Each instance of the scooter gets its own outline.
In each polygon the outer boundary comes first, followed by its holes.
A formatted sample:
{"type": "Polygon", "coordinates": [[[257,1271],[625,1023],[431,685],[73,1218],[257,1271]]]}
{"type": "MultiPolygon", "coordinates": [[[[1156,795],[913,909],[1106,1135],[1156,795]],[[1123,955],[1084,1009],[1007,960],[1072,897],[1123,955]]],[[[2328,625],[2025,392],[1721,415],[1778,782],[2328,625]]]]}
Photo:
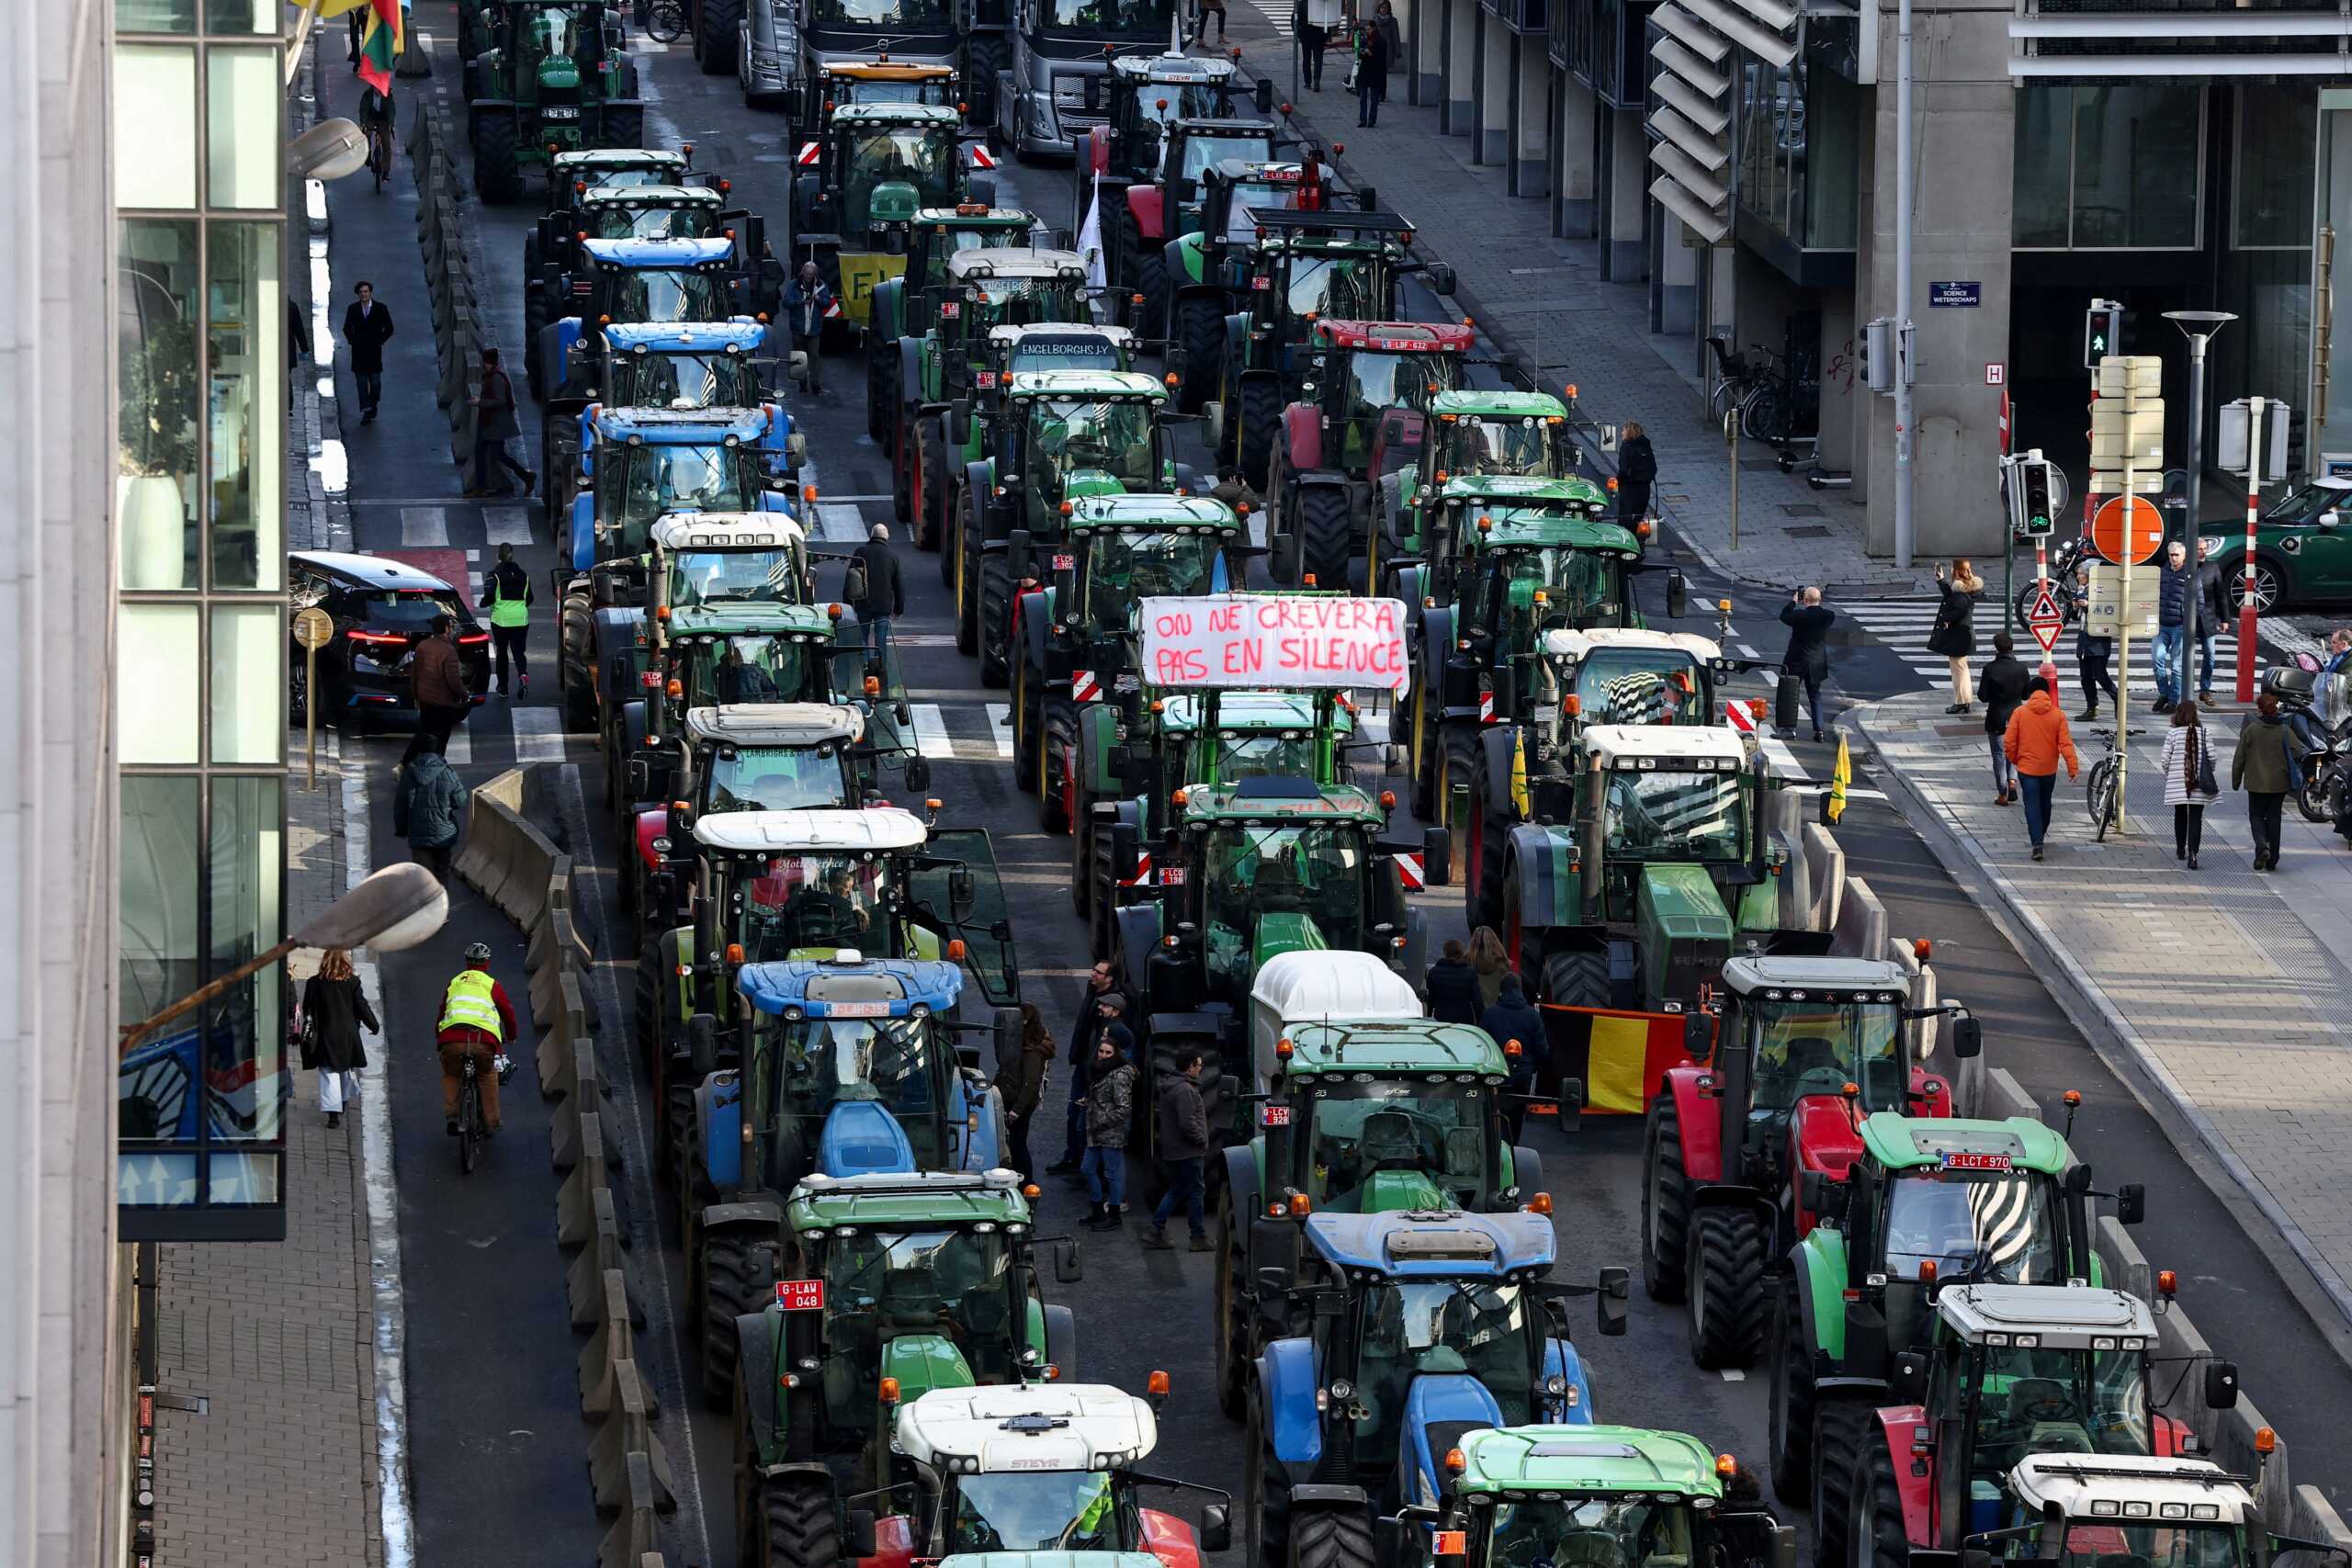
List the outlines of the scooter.
{"type": "Polygon", "coordinates": [[[2352,797],[2352,694],[2344,673],[2324,671],[2318,659],[2308,652],[2299,652],[2292,669],[2274,668],[2265,672],[2262,690],[2277,697],[2295,746],[2302,779],[2295,801],[2303,819],[2315,823],[2336,819],[2338,803],[2352,797]]]}

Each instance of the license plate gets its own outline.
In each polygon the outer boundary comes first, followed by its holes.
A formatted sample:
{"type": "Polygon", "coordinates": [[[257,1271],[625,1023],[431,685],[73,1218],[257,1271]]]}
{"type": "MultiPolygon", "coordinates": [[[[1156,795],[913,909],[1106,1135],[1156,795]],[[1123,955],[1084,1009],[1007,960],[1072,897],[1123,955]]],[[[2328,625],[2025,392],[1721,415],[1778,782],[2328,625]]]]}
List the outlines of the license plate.
{"type": "Polygon", "coordinates": [[[1252,290],[1266,291],[1271,289],[1272,282],[1271,277],[1266,276],[1258,276],[1252,277],[1251,284],[1252,290]]]}
{"type": "Polygon", "coordinates": [[[1057,553],[1053,558],[1052,570],[1057,572],[1075,570],[1076,558],[1073,553],[1057,553]]]}
{"type": "Polygon", "coordinates": [[[2013,1168],[2011,1156],[2002,1154],[1947,1151],[1941,1155],[1941,1168],[1948,1170],[1988,1172],[2010,1172],[2013,1168]]]}
{"type": "Polygon", "coordinates": [[[1292,1124],[1292,1108],[1287,1105],[1268,1103],[1261,1105],[1260,1117],[1261,1127],[1283,1127],[1292,1124]]]}
{"type": "Polygon", "coordinates": [[[998,379],[997,373],[991,370],[982,370],[977,373],[977,386],[982,389],[993,389],[997,385],[998,379]]]}
{"type": "Polygon", "coordinates": [[[870,1018],[888,1016],[889,1003],[883,1001],[842,1001],[827,1003],[826,1008],[827,1016],[847,1018],[870,1018]]]}
{"type": "Polygon", "coordinates": [[[1161,870],[1160,874],[1161,885],[1165,886],[1180,886],[1186,884],[1186,869],[1182,866],[1169,866],[1161,870]]]}
{"type": "Polygon", "coordinates": [[[820,1311],[825,1303],[825,1285],[821,1280],[788,1280],[776,1281],[776,1300],[785,1311],[820,1311]]]}
{"type": "Polygon", "coordinates": [[[542,111],[543,118],[550,119],[578,119],[580,112],[577,107],[546,107],[542,111]]]}
{"type": "Polygon", "coordinates": [[[960,302],[954,300],[942,301],[939,311],[940,317],[944,320],[960,318],[960,302]]]}

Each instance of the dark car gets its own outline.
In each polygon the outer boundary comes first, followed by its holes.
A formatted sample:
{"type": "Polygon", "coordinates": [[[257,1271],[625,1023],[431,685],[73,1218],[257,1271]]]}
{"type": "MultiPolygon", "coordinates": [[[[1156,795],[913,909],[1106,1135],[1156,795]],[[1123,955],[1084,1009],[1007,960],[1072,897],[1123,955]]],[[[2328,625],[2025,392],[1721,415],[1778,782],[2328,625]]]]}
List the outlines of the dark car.
{"type": "MultiPolygon", "coordinates": [[[[319,607],[334,620],[334,636],[316,654],[316,700],[322,723],[358,727],[414,721],[409,671],[416,646],[425,637],[434,615],[447,612],[457,624],[458,649],[468,688],[481,704],[490,684],[491,637],[456,588],[439,579],[396,559],[359,553],[296,551],[288,558],[292,612],[319,607]]],[[[298,641],[289,643],[289,724],[301,725],[312,695],[307,672],[309,656],[298,641]]]]}
{"type": "MultiPolygon", "coordinates": [[[[2314,479],[2282,497],[2259,516],[2256,536],[2255,592],[2257,612],[2266,615],[2277,608],[2352,603],[2352,479],[2329,476],[2314,479]]],[[[2203,522],[2199,532],[2215,540],[2211,558],[2226,570],[2230,604],[2237,605],[2244,578],[2245,530],[2242,520],[2203,522]]]]}

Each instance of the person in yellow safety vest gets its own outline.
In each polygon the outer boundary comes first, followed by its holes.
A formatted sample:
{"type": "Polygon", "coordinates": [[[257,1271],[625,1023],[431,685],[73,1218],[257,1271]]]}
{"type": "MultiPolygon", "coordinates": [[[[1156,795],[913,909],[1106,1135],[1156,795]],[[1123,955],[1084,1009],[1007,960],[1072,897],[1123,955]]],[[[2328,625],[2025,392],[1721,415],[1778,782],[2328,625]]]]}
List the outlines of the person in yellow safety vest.
{"type": "Polygon", "coordinates": [[[513,1006],[500,983],[488,972],[492,953],[486,943],[475,942],[465,951],[467,967],[449,982],[437,1028],[437,1046],[441,1066],[444,1110],[447,1134],[458,1134],[457,1107],[465,1058],[469,1055],[479,1057],[477,1074],[486,1130],[494,1134],[501,1127],[499,1083],[492,1064],[503,1042],[515,1038],[518,1029],[513,1006]]]}
{"type": "Polygon", "coordinates": [[[484,572],[481,601],[489,610],[496,663],[495,682],[499,694],[509,694],[508,672],[510,653],[520,682],[518,695],[528,695],[528,676],[526,646],[533,593],[528,572],[515,558],[512,543],[499,545],[497,564],[484,572]]]}

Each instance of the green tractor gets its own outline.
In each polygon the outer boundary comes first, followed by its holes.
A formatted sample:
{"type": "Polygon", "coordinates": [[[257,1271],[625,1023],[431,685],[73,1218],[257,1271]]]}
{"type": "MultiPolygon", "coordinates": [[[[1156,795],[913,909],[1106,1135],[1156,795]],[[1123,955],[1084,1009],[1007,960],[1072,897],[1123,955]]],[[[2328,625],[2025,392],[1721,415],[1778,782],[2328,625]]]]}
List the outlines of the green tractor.
{"type": "Polygon", "coordinates": [[[1718,1568],[1797,1568],[1797,1533],[1759,1505],[1742,1506],[1728,1489],[1741,1472],[1731,1454],[1713,1455],[1697,1438],[1679,1432],[1598,1424],[1568,1429],[1544,1426],[1496,1427],[1464,1432],[1446,1456],[1440,1501],[1409,1505],[1385,1524],[1383,1562],[1394,1568],[1530,1568],[1538,1562],[1596,1568],[1685,1563],[1718,1568]]]}
{"type": "Polygon", "coordinates": [[[644,105],[639,97],[636,66],[628,61],[619,17],[602,0],[490,0],[477,15],[485,45],[465,62],[469,136],[473,152],[478,193],[488,202],[507,203],[522,197],[525,167],[548,167],[562,152],[594,147],[635,149],[644,141],[644,105]]]}
{"type": "Polygon", "coordinates": [[[1400,465],[1384,468],[1376,479],[1380,491],[1367,544],[1368,582],[1379,592],[1404,563],[1442,556],[1464,514],[1482,503],[1482,493],[1470,487],[1484,477],[1526,479],[1572,479],[1581,476],[1581,462],[1562,400],[1533,390],[1455,387],[1442,389],[1429,400],[1419,446],[1408,452],[1399,443],[1400,465]],[[1457,480],[1466,487],[1458,492],[1448,489],[1457,480]]]}
{"type": "Polygon", "coordinates": [[[1242,294],[1275,287],[1272,272],[1261,282],[1253,273],[1251,259],[1265,239],[1255,219],[1262,212],[1305,209],[1320,212],[1337,204],[1336,171],[1321,162],[1319,151],[1310,150],[1303,163],[1252,157],[1220,157],[1193,176],[1172,176],[1165,186],[1168,199],[1197,214],[1193,222],[1164,240],[1160,272],[1166,300],[1167,368],[1180,378],[1180,396],[1184,412],[1198,412],[1216,395],[1221,383],[1228,314],[1240,307],[1242,294]]]}
{"type": "Polygon", "coordinates": [[[918,210],[909,229],[904,273],[880,280],[874,288],[869,309],[867,385],[868,434],[892,447],[895,461],[903,466],[912,463],[899,446],[912,437],[899,427],[910,412],[903,406],[924,383],[920,374],[908,380],[910,343],[919,361],[922,344],[947,325],[941,309],[951,295],[962,299],[962,285],[950,282],[948,262],[967,251],[1028,250],[1036,221],[1027,211],[967,202],[955,207],[918,210]]]}
{"type": "MultiPolygon", "coordinates": [[[[1824,1451],[1850,1455],[1873,1410],[1888,1403],[1894,1355],[1928,1347],[1939,1290],[1973,1282],[2016,1285],[2105,1284],[2096,1246],[2092,1168],[2077,1160],[2064,1135],[2036,1119],[1932,1120],[1881,1111],[1861,1120],[1860,1152],[1842,1183],[1801,1177],[1795,1199],[1817,1220],[1791,1250],[1772,1326],[1770,1434],[1773,1486],[1781,1500],[1801,1506],[1814,1501],[1815,1457],[1824,1451]]],[[[1833,1475],[1817,1518],[1842,1542],[1846,1525],[1839,1479],[1833,1475]]],[[[2144,1189],[2127,1183],[2113,1194],[2119,1222],[2136,1225],[2145,1214],[2144,1189]]]]}
{"type": "MultiPolygon", "coordinates": [[[[1136,606],[1145,596],[1219,593],[1239,585],[1245,521],[1227,504],[1208,498],[1151,495],[1098,495],[1072,502],[1067,548],[1054,553],[1050,578],[1022,592],[1015,604],[1013,642],[1019,655],[1012,677],[1014,781],[1039,796],[1041,827],[1048,832],[1069,829],[1080,818],[1081,735],[1091,735],[1096,782],[1120,721],[1114,709],[1088,728],[1089,708],[1140,689],[1134,662],[1136,606]]],[[[1077,865],[1088,868],[1091,856],[1081,854],[1077,865]]]]}
{"type": "Polygon", "coordinates": [[[852,1498],[912,1483],[912,1466],[894,1442],[899,1407],[935,1389],[1012,1384],[1075,1375],[1075,1325],[1069,1309],[1042,1303],[1038,1251],[1057,1247],[1054,1273],[1064,1283],[1080,1277],[1075,1242],[1038,1239],[1015,1172],[999,1169],[977,1176],[960,1172],[805,1178],[787,1202],[779,1251],[753,1261],[774,1282],[775,1301],[738,1320],[735,1395],[736,1562],[776,1568],[833,1568],[872,1527],[848,1506],[852,1498]]]}
{"type": "MultiPolygon", "coordinates": [[[[1169,394],[1159,379],[1136,372],[1016,372],[1001,390],[1001,420],[988,432],[991,452],[964,467],[957,479],[952,539],[956,647],[963,653],[979,655],[983,683],[1000,688],[1009,682],[1014,599],[1019,586],[1051,571],[1046,558],[1065,545],[1075,503],[1087,496],[1194,489],[1190,470],[1174,461],[1160,413],[1169,394]]],[[[946,437],[952,448],[972,442],[972,410],[960,401],[948,410],[946,437]]]]}

